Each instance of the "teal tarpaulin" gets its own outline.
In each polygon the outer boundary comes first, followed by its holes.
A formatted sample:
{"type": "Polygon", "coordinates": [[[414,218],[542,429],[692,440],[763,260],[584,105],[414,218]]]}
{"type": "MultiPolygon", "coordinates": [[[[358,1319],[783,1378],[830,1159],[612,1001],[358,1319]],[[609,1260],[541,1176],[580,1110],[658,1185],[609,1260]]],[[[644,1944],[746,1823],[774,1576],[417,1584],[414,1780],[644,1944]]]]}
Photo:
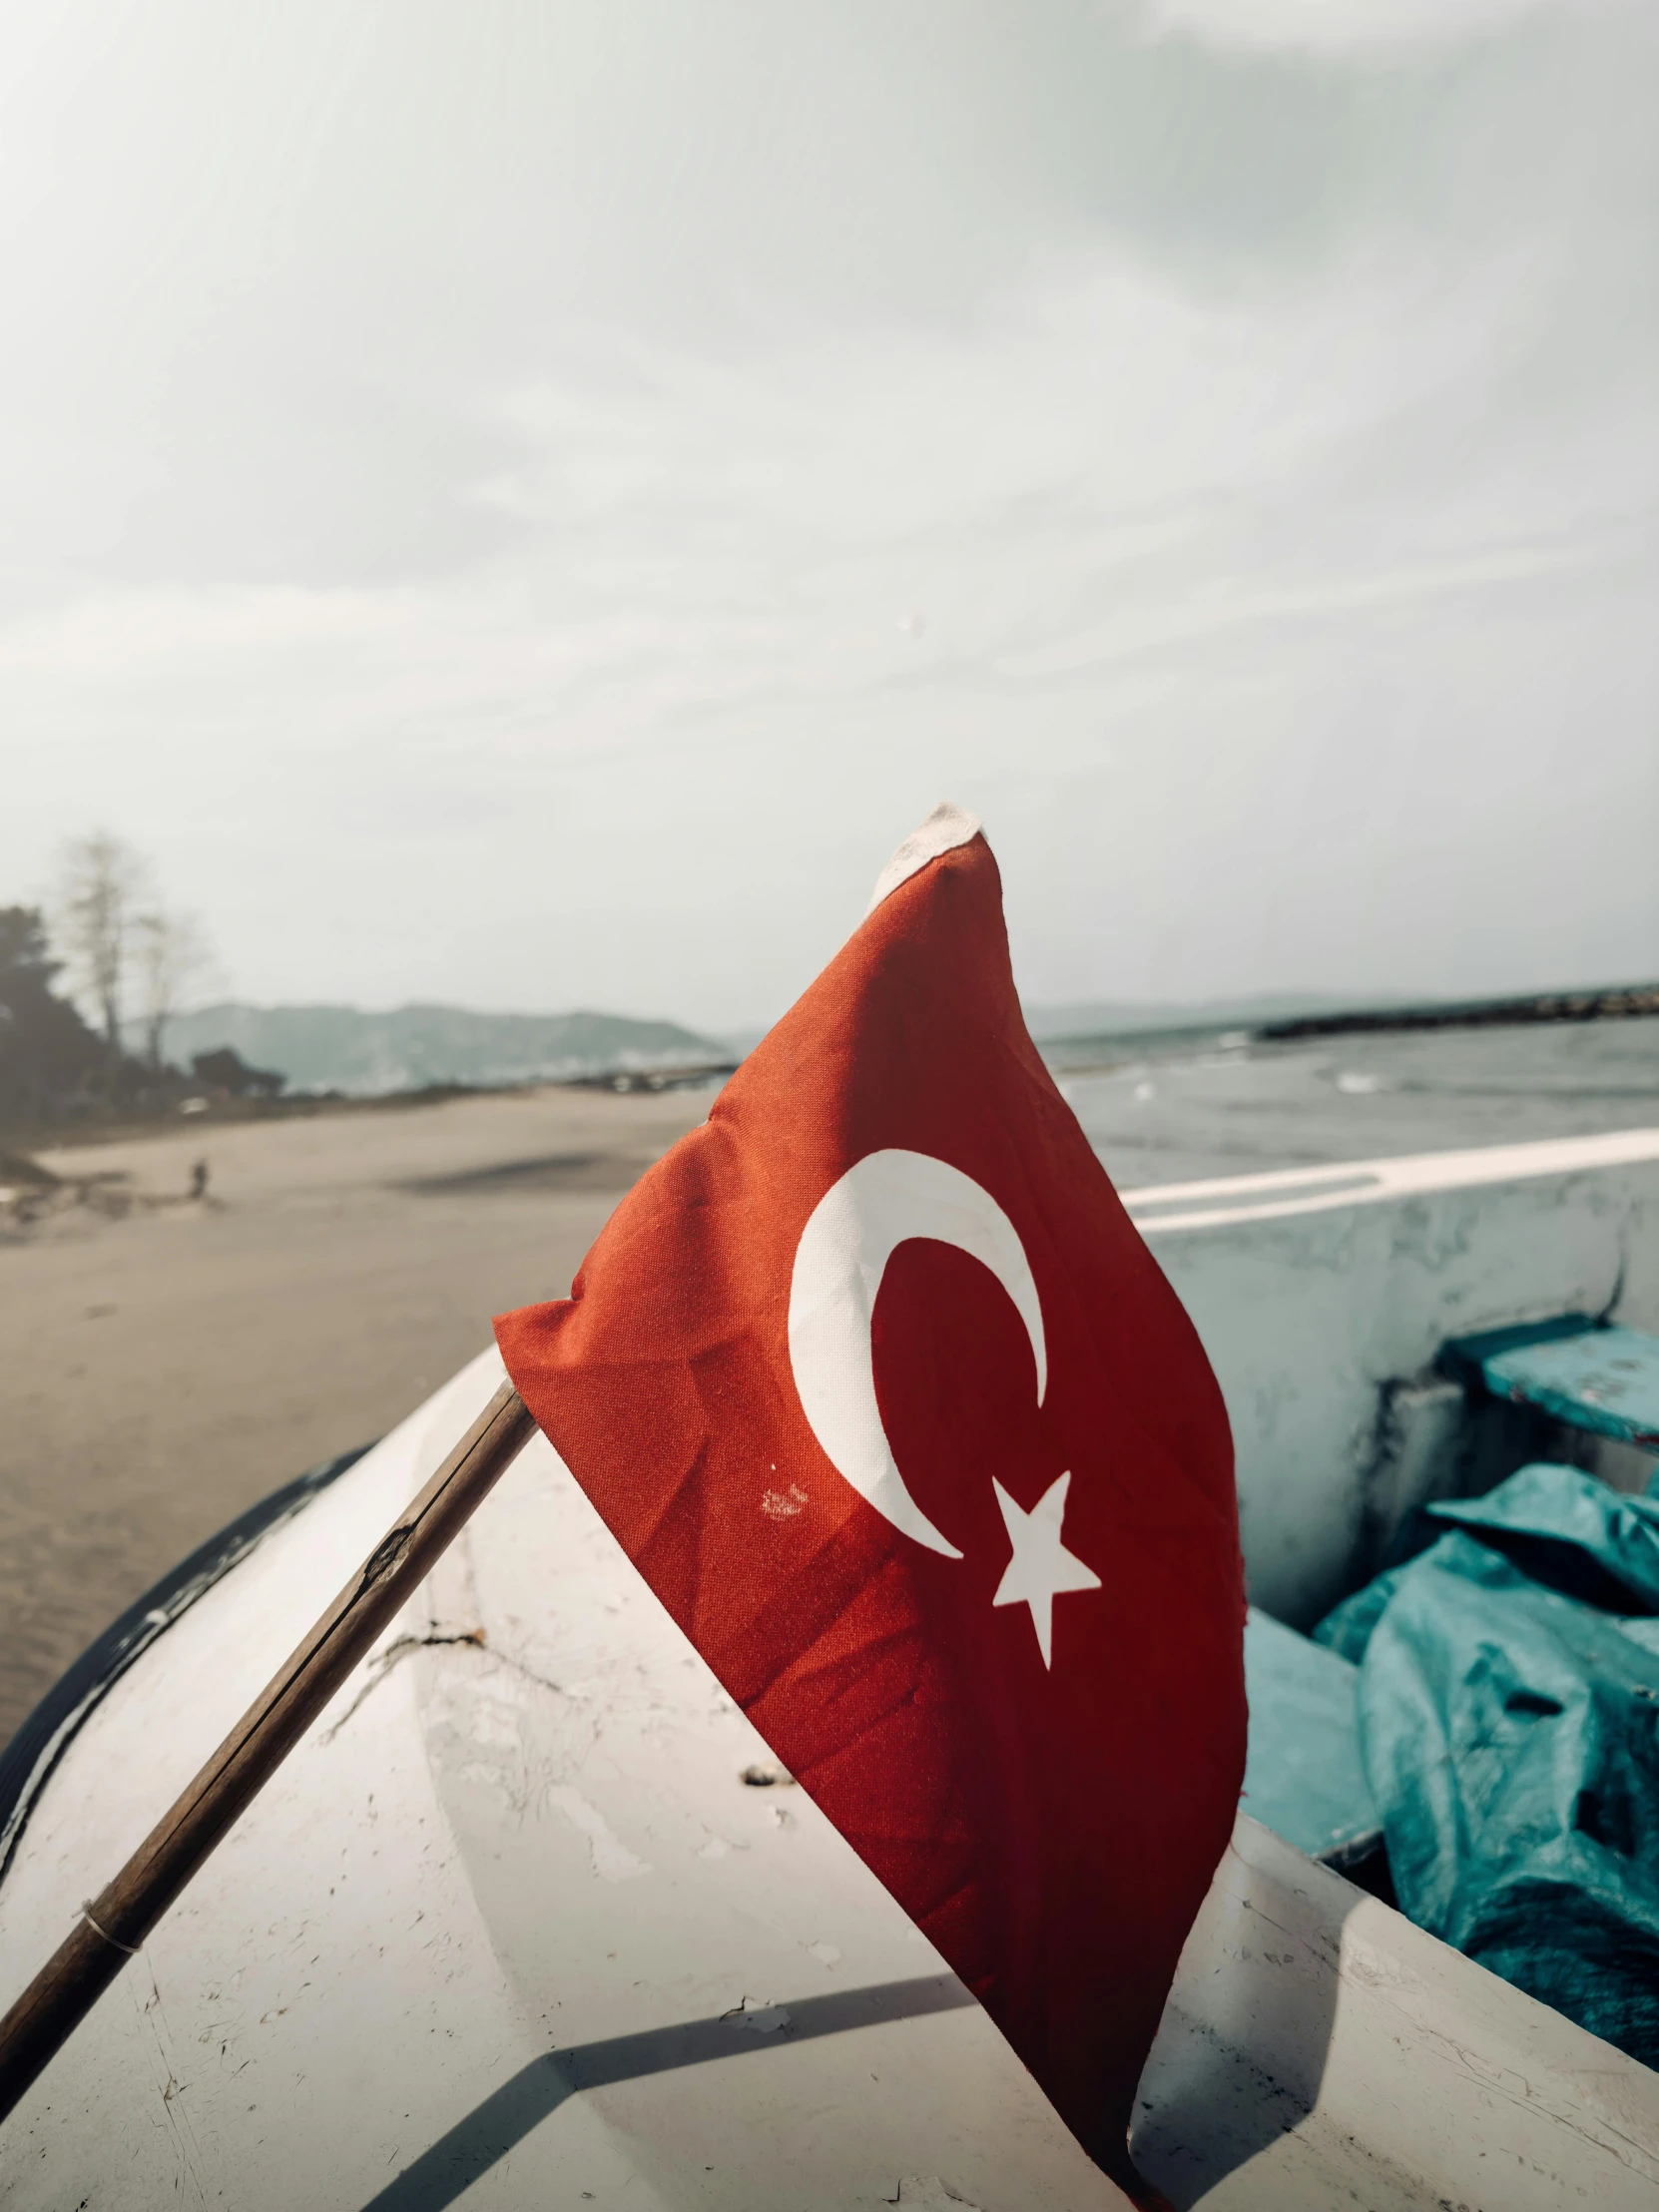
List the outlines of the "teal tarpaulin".
{"type": "Polygon", "coordinates": [[[1363,1857],[1381,1841],[1382,1825],[1362,1768],[1358,1723],[1358,1668],[1253,1607],[1247,1613],[1244,1654],[1249,1713],[1248,1757],[1242,1800],[1243,1810],[1310,1856],[1339,1865],[1363,1857]]]}
{"type": "Polygon", "coordinates": [[[1363,1760],[1381,1815],[1400,1910],[1459,1949],[1649,2065],[1659,2065],[1659,1500],[1625,1498],[1576,1468],[1532,1464],[1483,1497],[1428,1508],[1447,1532],[1414,1559],[1383,1574],[1322,1622],[1315,1637],[1362,1666],[1359,1701],[1363,1760]]]}

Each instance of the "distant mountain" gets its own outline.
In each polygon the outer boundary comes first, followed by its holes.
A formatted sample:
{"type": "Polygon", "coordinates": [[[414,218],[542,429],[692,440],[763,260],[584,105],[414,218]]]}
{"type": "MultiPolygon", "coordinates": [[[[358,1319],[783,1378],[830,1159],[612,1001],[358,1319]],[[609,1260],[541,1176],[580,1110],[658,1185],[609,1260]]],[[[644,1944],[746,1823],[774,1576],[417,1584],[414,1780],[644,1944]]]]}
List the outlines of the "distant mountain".
{"type": "Polygon", "coordinates": [[[184,1067],[199,1053],[230,1045],[252,1066],[280,1070],[292,1090],[377,1095],[449,1083],[486,1086],[725,1062],[731,1057],[724,1045],[674,1023],[586,1011],[554,1015],[495,1014],[439,1005],[410,1005],[379,1013],[331,1005],[266,1007],[227,1002],[173,1017],[166,1029],[166,1057],[184,1067]]]}

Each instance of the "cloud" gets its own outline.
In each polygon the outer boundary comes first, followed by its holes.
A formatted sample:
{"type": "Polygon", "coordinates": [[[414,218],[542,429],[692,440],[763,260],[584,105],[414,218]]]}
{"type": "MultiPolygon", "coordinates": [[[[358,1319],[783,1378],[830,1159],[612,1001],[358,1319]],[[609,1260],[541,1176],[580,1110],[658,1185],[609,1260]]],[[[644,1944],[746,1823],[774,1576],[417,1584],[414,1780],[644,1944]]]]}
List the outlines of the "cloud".
{"type": "Polygon", "coordinates": [[[1147,0],[1140,24],[1145,37],[1187,37],[1219,49],[1239,53],[1301,53],[1328,59],[1379,59],[1393,54],[1464,45],[1542,16],[1586,16],[1629,4],[1629,0],[1147,0]]]}
{"type": "Polygon", "coordinates": [[[0,899],[95,809],[155,854],[174,896],[210,914],[241,989],[257,995],[610,1004],[718,1025],[777,1012],[839,938],[891,843],[942,795],[985,814],[1006,867],[1021,974],[1037,997],[1209,994],[1268,986],[1470,988],[1637,968],[1652,937],[1654,501],[1659,488],[1654,36],[1629,12],[1545,7],[1382,58],[1351,8],[1342,49],[1287,42],[1288,6],[1260,0],[1254,40],[1200,36],[1193,6],[1149,44],[1125,10],[1008,5],[564,6],[472,14],[410,0],[392,37],[374,8],[161,0],[146,14],[73,0],[24,16],[33,73],[0,65],[0,227],[14,251],[13,343],[0,358],[0,722],[9,734],[0,899]]]}

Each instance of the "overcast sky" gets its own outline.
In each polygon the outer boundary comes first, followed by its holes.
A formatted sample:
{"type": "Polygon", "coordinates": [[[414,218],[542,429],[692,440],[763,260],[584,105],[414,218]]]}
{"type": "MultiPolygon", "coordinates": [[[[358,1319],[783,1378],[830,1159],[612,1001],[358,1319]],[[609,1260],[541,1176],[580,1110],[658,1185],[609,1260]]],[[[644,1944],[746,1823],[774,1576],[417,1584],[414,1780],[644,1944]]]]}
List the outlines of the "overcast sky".
{"type": "Polygon", "coordinates": [[[1659,972],[1659,8],[1582,0],[0,0],[0,902],[45,891],[63,838],[104,824],[149,852],[171,897],[205,918],[237,996],[663,1012],[709,1026],[762,1023],[783,1010],[845,933],[889,847],[942,796],[979,811],[1002,862],[1021,986],[1033,1000],[1209,997],[1277,989],[1459,992],[1659,972]]]}

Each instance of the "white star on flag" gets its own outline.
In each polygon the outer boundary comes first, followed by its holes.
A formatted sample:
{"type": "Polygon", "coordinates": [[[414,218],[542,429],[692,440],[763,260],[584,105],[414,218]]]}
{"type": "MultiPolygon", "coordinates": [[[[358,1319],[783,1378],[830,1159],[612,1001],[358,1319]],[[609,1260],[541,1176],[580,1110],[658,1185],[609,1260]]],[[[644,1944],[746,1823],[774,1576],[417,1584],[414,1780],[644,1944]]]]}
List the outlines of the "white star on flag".
{"type": "Polygon", "coordinates": [[[1057,1594],[1101,1588],[1100,1577],[1062,1546],[1061,1535],[1070,1471],[1059,1476],[1027,1514],[993,1476],[993,1486],[1014,1551],[993,1598],[993,1606],[1024,1602],[1029,1607],[1045,1669],[1051,1667],[1052,1601],[1057,1594]]]}

